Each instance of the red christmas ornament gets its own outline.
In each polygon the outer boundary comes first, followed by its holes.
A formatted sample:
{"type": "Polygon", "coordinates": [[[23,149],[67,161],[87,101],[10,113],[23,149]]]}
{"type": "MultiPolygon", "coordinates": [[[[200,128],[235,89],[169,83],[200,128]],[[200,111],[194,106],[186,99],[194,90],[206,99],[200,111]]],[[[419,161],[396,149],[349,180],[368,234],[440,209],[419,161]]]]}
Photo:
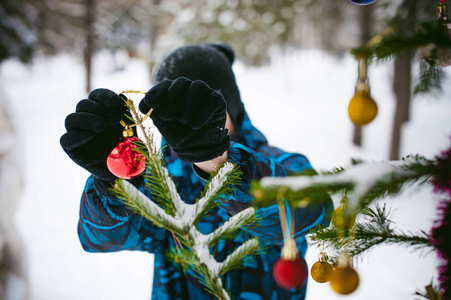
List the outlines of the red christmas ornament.
{"type": "Polygon", "coordinates": [[[283,288],[289,290],[302,286],[306,282],[308,275],[308,267],[306,262],[303,258],[299,257],[298,252],[295,241],[291,237],[285,241],[284,246],[282,250],[282,255],[276,262],[273,269],[273,276],[278,285],[283,288]]]}
{"type": "Polygon", "coordinates": [[[296,288],[302,286],[306,281],[308,274],[308,268],[306,263],[303,258],[297,257],[294,261],[286,260],[281,257],[277,260],[273,269],[273,276],[278,285],[283,288],[288,290],[296,288]]]}
{"type": "Polygon", "coordinates": [[[109,155],[106,162],[108,168],[111,173],[117,177],[125,179],[130,179],[142,173],[145,169],[145,165],[146,161],[145,157],[141,153],[136,150],[138,146],[133,142],[138,141],[142,141],[138,138],[133,136],[133,132],[130,128],[126,128],[123,133],[124,137],[112,151],[109,155]]]}

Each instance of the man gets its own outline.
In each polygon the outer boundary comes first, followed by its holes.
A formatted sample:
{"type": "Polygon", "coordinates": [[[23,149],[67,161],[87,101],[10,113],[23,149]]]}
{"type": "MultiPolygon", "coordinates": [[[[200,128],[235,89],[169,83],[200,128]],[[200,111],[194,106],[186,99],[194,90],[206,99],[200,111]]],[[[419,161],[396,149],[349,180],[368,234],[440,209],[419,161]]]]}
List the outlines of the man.
{"type": "MultiPolygon", "coordinates": [[[[167,56],[160,66],[156,76],[157,84],[149,90],[139,105],[141,112],[146,113],[153,107],[152,120],[162,135],[162,146],[165,163],[183,199],[192,204],[199,196],[210,173],[226,160],[238,166],[243,174],[232,199],[223,200],[220,206],[198,224],[201,232],[208,234],[230,217],[248,207],[253,199],[249,192],[251,182],[267,176],[286,176],[312,168],[306,157],[300,154],[288,153],[269,145],[263,134],[253,127],[245,111],[232,69],[235,56],[228,44],[201,44],[179,48],[167,56]]],[[[66,120],[67,133],[61,137],[61,145],[72,159],[91,173],[82,196],[80,212],[79,235],[82,246],[88,252],[102,252],[128,250],[147,251],[155,255],[154,276],[152,299],[213,299],[190,271],[184,274],[174,262],[165,259],[165,251],[175,246],[171,234],[124,207],[108,190],[115,178],[108,170],[105,164],[106,158],[121,137],[122,127],[119,123],[125,112],[125,108],[119,96],[110,90],[98,89],[90,93],[89,97],[78,104],[75,113],[69,115],[66,120]]],[[[215,258],[220,261],[253,235],[257,235],[265,245],[266,251],[240,268],[226,273],[222,281],[234,299],[305,299],[305,286],[289,291],[278,287],[272,276],[272,267],[280,255],[283,239],[277,205],[259,209],[258,213],[262,220],[256,228],[232,240],[221,243],[215,250],[215,258]]],[[[332,209],[332,201],[327,197],[322,204],[312,204],[306,207],[296,209],[296,233],[295,237],[300,255],[304,257],[307,246],[304,236],[317,224],[328,226],[332,209]]],[[[144,189],[142,176],[129,180],[152,200],[152,191],[144,189]]]]}

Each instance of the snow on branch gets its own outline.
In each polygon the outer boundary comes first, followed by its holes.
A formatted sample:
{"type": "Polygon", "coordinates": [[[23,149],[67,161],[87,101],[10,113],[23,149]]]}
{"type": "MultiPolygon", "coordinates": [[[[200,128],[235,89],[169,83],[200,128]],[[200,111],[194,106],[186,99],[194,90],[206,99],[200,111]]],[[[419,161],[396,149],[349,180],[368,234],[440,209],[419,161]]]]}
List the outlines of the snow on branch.
{"type": "Polygon", "coordinates": [[[169,230],[173,230],[180,227],[180,220],[177,219],[168,214],[160,207],[152,201],[132,184],[125,180],[119,180],[116,185],[116,191],[120,197],[121,197],[125,204],[129,206],[133,209],[138,213],[155,223],[157,226],[162,227],[169,230]]]}
{"type": "Polygon", "coordinates": [[[368,162],[370,163],[357,162],[344,170],[342,169],[337,172],[311,176],[275,177],[271,177],[263,178],[260,182],[260,187],[264,190],[272,190],[284,188],[296,193],[303,193],[308,194],[323,191],[335,192],[344,189],[348,190],[348,208],[352,211],[357,210],[362,203],[370,198],[376,198],[381,196],[381,191],[388,192],[392,189],[396,190],[405,182],[418,180],[420,178],[429,176],[430,170],[434,163],[421,157],[408,157],[403,161],[379,162],[368,162]]]}
{"type": "Polygon", "coordinates": [[[215,230],[210,234],[209,234],[207,239],[207,243],[210,247],[218,242],[222,238],[233,235],[237,231],[244,225],[249,224],[255,220],[255,208],[250,207],[233,216],[220,227],[215,230]]]}

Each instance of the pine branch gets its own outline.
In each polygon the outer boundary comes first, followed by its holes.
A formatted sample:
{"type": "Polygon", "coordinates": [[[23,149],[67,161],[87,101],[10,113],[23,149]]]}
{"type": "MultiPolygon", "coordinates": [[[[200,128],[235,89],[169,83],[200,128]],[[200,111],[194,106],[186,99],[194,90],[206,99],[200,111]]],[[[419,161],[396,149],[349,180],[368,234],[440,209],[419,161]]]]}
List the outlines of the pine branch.
{"type": "Polygon", "coordinates": [[[422,249],[426,247],[433,247],[428,235],[423,231],[417,234],[405,233],[399,230],[394,230],[385,207],[381,208],[376,204],[376,210],[372,210],[369,206],[376,201],[389,195],[398,193],[404,185],[415,182],[425,183],[431,181],[437,172],[438,164],[437,160],[429,160],[421,156],[409,156],[400,161],[384,162],[373,162],[367,163],[353,159],[352,165],[345,169],[341,168],[331,172],[313,176],[298,176],[282,178],[265,178],[255,187],[256,199],[263,199],[262,203],[269,205],[276,204],[281,192],[284,199],[294,206],[298,205],[303,201],[311,202],[321,199],[320,192],[346,193],[347,195],[343,212],[344,216],[353,217],[360,213],[366,216],[366,221],[362,223],[357,223],[349,229],[338,228],[318,228],[312,232],[311,239],[313,244],[319,243],[335,250],[344,252],[351,255],[359,255],[381,244],[397,244],[422,249]]]}
{"type": "Polygon", "coordinates": [[[431,178],[431,175],[436,167],[436,162],[417,156],[410,156],[401,161],[385,162],[376,162],[366,163],[354,161],[355,164],[340,172],[323,175],[309,176],[277,177],[279,178],[269,177],[263,178],[258,184],[254,184],[254,193],[258,205],[267,206],[276,203],[277,195],[280,191],[284,191],[284,198],[291,205],[296,206],[302,201],[312,202],[324,200],[324,192],[333,193],[337,193],[347,189],[349,201],[348,213],[355,213],[366,207],[374,201],[388,195],[397,193],[404,184],[421,180],[425,181],[431,178]]]}
{"type": "Polygon", "coordinates": [[[187,249],[178,249],[172,248],[167,250],[166,249],[165,256],[168,261],[175,261],[180,267],[181,265],[182,270],[186,273],[187,269],[194,266],[199,267],[200,263],[199,258],[191,251],[187,249]]]}
{"type": "Polygon", "coordinates": [[[445,74],[441,68],[434,67],[434,57],[439,49],[451,49],[451,38],[448,27],[440,20],[435,20],[427,22],[422,22],[416,31],[409,33],[393,31],[391,34],[387,35],[379,41],[369,46],[368,45],[358,48],[351,49],[351,53],[357,58],[365,58],[369,62],[373,61],[382,62],[395,58],[402,54],[411,52],[427,47],[431,48],[431,57],[424,57],[427,63],[423,61],[420,65],[419,83],[414,87],[413,94],[421,94],[432,93],[436,94],[440,93],[442,89],[442,85],[445,74]]]}
{"type": "Polygon", "coordinates": [[[439,287],[436,286],[431,282],[429,285],[425,286],[425,292],[416,290],[415,295],[417,295],[423,297],[424,299],[435,300],[441,300],[442,298],[441,292],[439,287]]]}
{"type": "Polygon", "coordinates": [[[219,199],[231,194],[233,190],[232,184],[237,182],[240,174],[231,163],[225,163],[211,179],[205,190],[203,197],[194,204],[187,204],[180,197],[173,182],[166,169],[160,152],[153,152],[149,155],[146,149],[155,150],[148,144],[145,149],[142,145],[140,150],[147,158],[146,188],[151,190],[153,199],[155,198],[158,202],[153,201],[147,197],[132,184],[124,180],[118,180],[114,190],[117,196],[122,199],[124,203],[138,213],[158,226],[175,233],[177,241],[182,243],[186,249],[180,247],[165,254],[178,262],[184,271],[191,267],[200,281],[205,285],[207,290],[219,299],[230,299],[228,292],[223,288],[220,274],[238,266],[238,260],[243,260],[245,256],[257,252],[256,247],[250,248],[251,243],[246,243],[245,248],[239,247],[227,263],[218,263],[210,252],[210,248],[221,239],[227,239],[238,235],[242,226],[250,225],[255,219],[255,208],[249,208],[234,216],[209,235],[202,234],[195,226],[211,208],[216,207],[220,203],[219,199]]]}
{"type": "Polygon", "coordinates": [[[188,204],[182,200],[164,164],[162,153],[158,151],[151,135],[147,135],[138,114],[131,101],[126,101],[131,112],[146,138],[146,143],[136,143],[137,149],[146,159],[145,188],[151,192],[152,200],[140,191],[132,184],[124,180],[118,180],[113,191],[118,198],[122,199],[124,204],[156,225],[172,232],[177,249],[173,249],[166,252],[167,259],[173,258],[185,271],[190,267],[208,291],[219,299],[230,299],[229,293],[222,285],[221,275],[228,270],[237,267],[246,256],[257,253],[258,249],[258,241],[253,239],[246,242],[238,248],[223,262],[218,262],[210,252],[210,248],[222,239],[227,239],[237,236],[241,227],[250,225],[255,222],[255,209],[251,207],[232,217],[220,227],[208,235],[204,235],[197,229],[196,225],[211,209],[216,207],[221,203],[221,199],[230,196],[234,189],[234,185],[238,184],[241,174],[233,164],[227,162],[212,175],[209,182],[203,192],[203,196],[194,204],[188,204]]]}
{"type": "Polygon", "coordinates": [[[381,207],[377,205],[375,211],[369,208],[365,209],[364,213],[367,217],[366,222],[362,223],[356,223],[349,231],[345,233],[341,230],[334,227],[326,229],[318,228],[312,233],[311,238],[312,244],[322,243],[326,247],[331,248],[338,252],[342,251],[353,256],[357,256],[371,249],[375,246],[382,244],[397,244],[418,249],[422,249],[425,247],[434,247],[430,240],[429,235],[423,231],[418,234],[406,234],[400,231],[395,231],[391,226],[392,222],[389,218],[385,206],[381,207]]]}
{"type": "Polygon", "coordinates": [[[436,67],[424,61],[420,61],[420,72],[419,81],[416,85],[414,89],[414,94],[425,94],[429,93],[438,94],[442,92],[442,83],[446,77],[446,75],[441,68],[436,67]]]}
{"type": "Polygon", "coordinates": [[[350,180],[336,181],[320,181],[319,178],[326,177],[333,177],[332,173],[328,175],[318,175],[311,178],[307,178],[304,176],[298,176],[280,178],[275,180],[265,178],[259,182],[254,182],[252,186],[252,192],[255,198],[254,202],[259,207],[266,207],[277,203],[276,199],[279,199],[280,193],[282,193],[285,200],[291,205],[295,207],[309,202],[316,203],[322,203],[325,199],[329,199],[328,193],[334,194],[346,189],[351,189],[354,187],[354,183],[350,180]],[[298,185],[302,180],[302,187],[298,185]]]}
{"type": "Polygon", "coordinates": [[[179,194],[178,194],[174,183],[170,177],[168,172],[164,165],[162,155],[159,153],[148,156],[148,166],[145,178],[146,185],[146,189],[151,190],[153,195],[153,199],[163,207],[168,214],[175,216],[177,209],[176,205],[181,201],[179,194]]]}
{"type": "Polygon", "coordinates": [[[380,61],[381,60],[393,59],[393,58],[402,53],[412,50],[416,50],[417,48],[427,44],[432,43],[439,47],[451,47],[451,39],[447,31],[447,28],[438,20],[435,20],[421,23],[417,30],[411,33],[398,32],[394,31],[390,34],[384,37],[380,42],[369,47],[366,46],[352,49],[351,52],[355,57],[365,58],[369,60],[375,59],[380,61]]]}
{"type": "Polygon", "coordinates": [[[208,235],[204,235],[198,231],[195,227],[192,227],[190,231],[190,240],[192,244],[191,250],[195,253],[199,260],[200,264],[196,266],[194,264],[193,269],[202,275],[202,279],[203,281],[211,292],[220,299],[230,299],[230,297],[227,293],[222,286],[222,282],[220,277],[220,271],[223,267],[223,263],[217,262],[211,253],[208,244],[208,235]]]}
{"type": "Polygon", "coordinates": [[[424,183],[431,179],[433,175],[433,171],[436,167],[436,162],[425,158],[421,156],[418,155],[414,156],[408,156],[397,162],[389,163],[393,166],[393,170],[375,180],[373,186],[368,190],[367,194],[362,197],[360,203],[360,209],[366,207],[375,201],[386,197],[390,195],[394,195],[398,193],[402,187],[408,184],[416,182],[424,183]]]}
{"type": "Polygon", "coordinates": [[[224,239],[231,239],[237,236],[239,231],[240,231],[242,226],[250,224],[254,222],[256,217],[255,214],[255,209],[251,207],[248,208],[233,216],[220,227],[215,230],[208,236],[207,243],[208,246],[211,247],[217,244],[219,240],[224,239]]]}
{"type": "Polygon", "coordinates": [[[147,219],[152,221],[156,225],[170,231],[174,231],[180,234],[184,233],[181,228],[179,220],[177,220],[172,216],[168,214],[160,207],[148,198],[141,192],[132,184],[125,180],[121,180],[119,179],[116,183],[115,188],[116,196],[121,199],[124,203],[126,205],[137,213],[141,215],[147,219]]]}
{"type": "Polygon", "coordinates": [[[219,199],[224,198],[232,194],[234,188],[242,174],[232,163],[227,162],[222,166],[220,166],[217,172],[213,172],[210,179],[203,192],[202,196],[196,203],[196,209],[197,216],[194,220],[193,224],[196,224],[203,218],[207,215],[207,212],[218,206],[221,202],[220,203],[219,199]]]}
{"type": "Polygon", "coordinates": [[[134,151],[139,151],[146,159],[146,172],[141,176],[144,176],[146,189],[152,191],[152,199],[162,207],[166,212],[172,216],[175,216],[176,209],[175,204],[181,201],[179,194],[177,192],[175,185],[169,175],[167,170],[164,166],[164,160],[161,151],[157,150],[152,135],[146,138],[146,144],[139,143],[135,144],[139,147],[134,151]],[[175,202],[170,199],[178,199],[179,201],[175,202]]]}
{"type": "Polygon", "coordinates": [[[244,258],[249,257],[256,254],[259,250],[259,243],[257,237],[249,240],[244,243],[239,247],[232,252],[224,261],[219,271],[219,275],[222,275],[232,269],[238,268],[242,266],[242,262],[244,258]]]}

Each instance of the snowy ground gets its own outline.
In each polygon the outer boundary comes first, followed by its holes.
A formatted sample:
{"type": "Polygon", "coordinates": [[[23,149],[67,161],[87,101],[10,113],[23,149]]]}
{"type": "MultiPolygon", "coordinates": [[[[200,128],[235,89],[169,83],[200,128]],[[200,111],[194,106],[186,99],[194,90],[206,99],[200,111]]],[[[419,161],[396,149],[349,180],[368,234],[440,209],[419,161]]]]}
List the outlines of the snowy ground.
{"type": "MultiPolygon", "coordinates": [[[[83,85],[83,70],[79,61],[71,56],[61,56],[50,59],[38,59],[32,67],[25,67],[14,61],[7,61],[0,68],[0,85],[8,98],[21,135],[17,142],[18,149],[22,151],[25,166],[23,195],[16,221],[26,245],[31,285],[31,300],[150,299],[153,257],[147,253],[129,252],[102,254],[85,253],[79,244],[76,232],[79,200],[88,173],[68,159],[59,144],[59,138],[64,132],[64,117],[73,111],[77,102],[86,96],[83,85]]],[[[352,127],[347,115],[347,105],[353,93],[357,70],[356,62],[350,57],[338,61],[317,51],[287,53],[286,57],[278,56],[270,66],[262,68],[247,68],[238,62],[235,66],[236,75],[248,113],[256,126],[266,134],[270,142],[285,150],[304,153],[316,169],[325,170],[348,164],[350,157],[379,160],[387,160],[394,103],[391,89],[391,64],[379,66],[369,72],[373,96],[379,105],[379,114],[375,121],[364,129],[364,146],[359,149],[351,145],[352,127]]],[[[401,247],[382,246],[365,255],[357,267],[361,281],[359,289],[348,297],[336,295],[327,284],[318,284],[310,279],[307,299],[415,299],[414,292],[437,278],[435,253],[420,252],[401,247]]],[[[432,157],[451,145],[451,76],[444,82],[445,93],[437,99],[416,98],[412,107],[412,120],[403,128],[402,155],[417,153],[432,157]]],[[[428,186],[420,188],[413,186],[406,189],[398,197],[387,200],[397,225],[405,231],[429,230],[436,215],[436,205],[439,199],[428,186]]],[[[149,87],[149,75],[145,62],[138,59],[127,61],[122,71],[114,71],[115,62],[107,54],[96,58],[94,87],[106,87],[118,92],[131,89],[146,91],[149,87]]],[[[317,250],[311,247],[306,255],[310,266],[317,260],[317,250]]]]}

